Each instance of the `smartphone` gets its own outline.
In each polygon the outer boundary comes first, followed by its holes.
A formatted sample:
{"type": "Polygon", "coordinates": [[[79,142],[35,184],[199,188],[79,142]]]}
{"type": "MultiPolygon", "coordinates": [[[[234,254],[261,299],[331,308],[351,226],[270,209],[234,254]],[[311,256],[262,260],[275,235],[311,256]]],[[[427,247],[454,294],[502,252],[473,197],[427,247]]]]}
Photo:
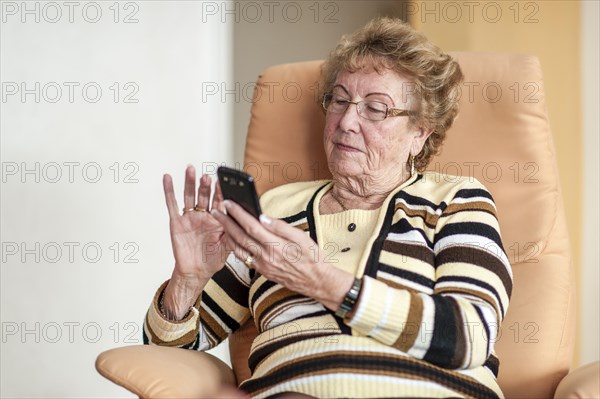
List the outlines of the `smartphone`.
{"type": "Polygon", "coordinates": [[[242,171],[224,166],[220,166],[217,171],[220,186],[224,199],[232,200],[241,206],[248,212],[258,219],[261,213],[259,200],[255,186],[253,177],[242,171]]]}

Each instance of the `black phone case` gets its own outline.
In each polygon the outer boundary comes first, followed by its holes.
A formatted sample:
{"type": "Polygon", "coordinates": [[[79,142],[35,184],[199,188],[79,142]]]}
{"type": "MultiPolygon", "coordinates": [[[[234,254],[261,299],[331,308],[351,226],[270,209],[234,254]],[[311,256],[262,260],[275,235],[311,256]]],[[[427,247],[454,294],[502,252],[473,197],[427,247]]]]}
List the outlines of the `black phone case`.
{"type": "Polygon", "coordinates": [[[260,204],[254,183],[254,178],[245,172],[227,167],[222,166],[218,168],[217,173],[220,185],[224,198],[234,201],[241,206],[248,212],[257,218],[260,216],[261,212],[260,204]]]}

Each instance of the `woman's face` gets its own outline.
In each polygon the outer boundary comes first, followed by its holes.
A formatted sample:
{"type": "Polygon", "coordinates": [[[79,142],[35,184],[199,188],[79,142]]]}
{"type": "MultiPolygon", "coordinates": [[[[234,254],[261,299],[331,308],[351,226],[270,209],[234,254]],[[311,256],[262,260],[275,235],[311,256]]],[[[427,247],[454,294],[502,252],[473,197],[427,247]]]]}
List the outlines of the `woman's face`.
{"type": "MultiPolygon", "coordinates": [[[[406,164],[410,154],[417,155],[430,133],[410,125],[408,116],[388,117],[381,121],[373,121],[364,118],[357,113],[356,105],[350,104],[347,110],[342,113],[327,112],[324,133],[324,146],[330,168],[334,177],[351,178],[365,178],[375,184],[397,183],[406,179],[409,173],[406,164]]],[[[414,87],[409,81],[393,71],[387,70],[381,74],[371,69],[354,72],[341,71],[338,75],[333,88],[334,97],[354,102],[365,101],[376,101],[384,103],[390,108],[411,110],[411,94],[414,87]]]]}

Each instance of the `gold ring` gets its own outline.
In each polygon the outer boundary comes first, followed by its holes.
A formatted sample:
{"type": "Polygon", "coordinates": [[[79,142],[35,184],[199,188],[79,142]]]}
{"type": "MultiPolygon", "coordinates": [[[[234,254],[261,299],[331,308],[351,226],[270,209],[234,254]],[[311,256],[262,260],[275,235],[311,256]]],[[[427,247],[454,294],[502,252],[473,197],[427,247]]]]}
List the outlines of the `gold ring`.
{"type": "Polygon", "coordinates": [[[183,208],[183,213],[188,212],[194,211],[196,209],[194,208],[183,208]]]}
{"type": "Polygon", "coordinates": [[[250,268],[255,260],[251,255],[248,255],[246,259],[244,260],[244,264],[248,267],[250,268]]]}
{"type": "Polygon", "coordinates": [[[200,208],[197,204],[193,209],[194,211],[199,212],[207,212],[207,210],[203,208],[200,208]]]}

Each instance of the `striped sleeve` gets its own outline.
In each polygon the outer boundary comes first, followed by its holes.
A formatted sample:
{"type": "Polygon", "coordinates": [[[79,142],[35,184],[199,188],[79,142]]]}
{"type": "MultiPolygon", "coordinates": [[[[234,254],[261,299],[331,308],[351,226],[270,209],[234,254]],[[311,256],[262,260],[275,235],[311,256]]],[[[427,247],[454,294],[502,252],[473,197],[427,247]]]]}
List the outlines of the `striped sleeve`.
{"type": "Polygon", "coordinates": [[[161,313],[159,307],[159,301],[168,281],[159,288],[147,312],[143,329],[144,343],[201,350],[211,349],[227,338],[232,333],[238,329],[250,316],[248,305],[248,293],[251,279],[249,269],[232,254],[228,258],[223,268],[213,276],[188,314],[184,319],[177,321],[168,320],[161,313]]]}
{"type": "Polygon", "coordinates": [[[347,323],[362,334],[367,335],[416,357],[445,368],[454,369],[467,369],[484,365],[493,352],[493,344],[497,338],[500,324],[505,316],[512,289],[512,272],[501,242],[495,207],[491,196],[482,185],[472,183],[454,192],[447,206],[443,205],[435,227],[433,242],[435,280],[431,294],[401,287],[394,287],[382,281],[366,276],[356,308],[347,323]]]}

